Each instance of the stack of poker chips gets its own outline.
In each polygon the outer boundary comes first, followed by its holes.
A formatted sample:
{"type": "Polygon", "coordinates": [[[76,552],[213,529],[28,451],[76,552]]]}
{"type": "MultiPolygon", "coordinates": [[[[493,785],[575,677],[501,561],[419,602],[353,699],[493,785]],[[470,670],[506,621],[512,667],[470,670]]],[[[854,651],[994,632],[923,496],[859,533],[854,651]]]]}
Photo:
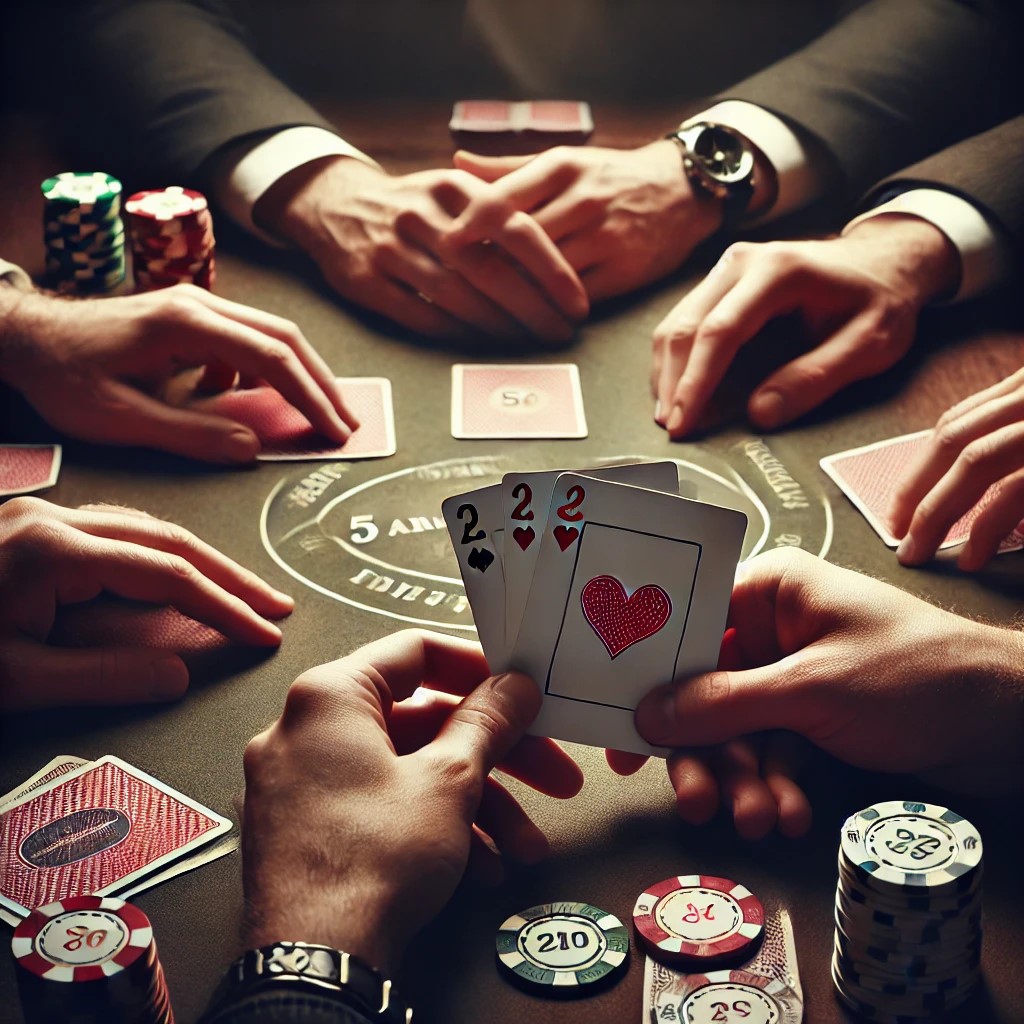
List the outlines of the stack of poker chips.
{"type": "Polygon", "coordinates": [[[25,1024],[96,1024],[174,1024],[174,1017],[150,922],[139,908],[115,898],[87,895],[61,900],[36,909],[16,928],[12,943],[25,1024]]]}
{"type": "Polygon", "coordinates": [[[837,994],[847,1006],[871,1020],[904,1024],[931,1019],[961,1005],[970,997],[979,979],[982,935],[981,912],[982,843],[977,831],[966,819],[943,807],[922,803],[893,801],[876,804],[849,817],[842,830],[835,912],[836,925],[832,973],[837,994]]]}
{"type": "Polygon", "coordinates": [[[142,290],[156,289],[183,283],[193,283],[210,291],[214,285],[215,273],[213,221],[206,198],[199,192],[177,186],[162,189],[137,192],[126,201],[125,206],[128,235],[131,243],[134,275],[137,287],[142,290]]]}
{"type": "Polygon", "coordinates": [[[65,172],[44,180],[41,186],[44,201],[44,238],[48,284],[60,292],[100,293],[112,290],[125,279],[125,234],[121,214],[121,181],[102,172],[65,172]]]}

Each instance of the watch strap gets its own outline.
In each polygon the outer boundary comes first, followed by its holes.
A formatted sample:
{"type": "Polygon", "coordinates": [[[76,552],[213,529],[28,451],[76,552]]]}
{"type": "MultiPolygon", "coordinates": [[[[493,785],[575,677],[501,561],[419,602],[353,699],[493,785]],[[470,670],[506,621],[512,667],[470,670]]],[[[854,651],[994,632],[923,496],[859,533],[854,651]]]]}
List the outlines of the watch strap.
{"type": "Polygon", "coordinates": [[[289,988],[300,989],[334,997],[356,1006],[371,1019],[382,1024],[412,1024],[413,1012],[400,996],[392,983],[367,963],[354,955],[330,947],[301,942],[281,941],[245,952],[227,971],[203,1020],[215,1020],[218,1009],[229,1001],[269,988],[284,990],[289,988]]]}

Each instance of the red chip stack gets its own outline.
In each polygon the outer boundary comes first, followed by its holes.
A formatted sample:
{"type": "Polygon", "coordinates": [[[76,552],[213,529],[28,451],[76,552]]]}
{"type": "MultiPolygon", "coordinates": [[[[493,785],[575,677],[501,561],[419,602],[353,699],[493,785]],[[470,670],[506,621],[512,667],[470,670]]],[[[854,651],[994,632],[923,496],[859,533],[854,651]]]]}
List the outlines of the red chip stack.
{"type": "Polygon", "coordinates": [[[174,1024],[173,1013],[150,922],[141,909],[116,898],[87,895],[61,900],[34,910],[15,930],[11,951],[17,965],[19,990],[26,1024],[148,1024],[174,1024]]]}
{"type": "Polygon", "coordinates": [[[139,290],[150,290],[189,282],[212,291],[215,278],[215,243],[212,218],[206,198],[197,191],[177,186],[134,193],[124,204],[126,226],[132,251],[135,281],[139,290]]]}

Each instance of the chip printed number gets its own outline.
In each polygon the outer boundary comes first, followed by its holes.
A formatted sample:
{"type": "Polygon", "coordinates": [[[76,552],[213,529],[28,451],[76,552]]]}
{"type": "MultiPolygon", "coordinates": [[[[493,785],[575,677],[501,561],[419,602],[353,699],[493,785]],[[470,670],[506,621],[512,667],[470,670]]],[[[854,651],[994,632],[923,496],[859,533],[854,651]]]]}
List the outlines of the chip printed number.
{"type": "Polygon", "coordinates": [[[566,492],[566,502],[557,508],[557,517],[568,522],[580,522],[584,517],[580,507],[583,503],[586,495],[583,486],[574,483],[566,492]]]}
{"type": "Polygon", "coordinates": [[[711,1008],[715,1011],[709,1020],[718,1024],[724,1024],[736,1018],[730,1017],[730,1012],[735,1013],[738,1018],[744,1018],[749,1017],[752,1011],[752,1006],[747,1000],[736,1000],[731,1005],[725,1002],[716,1002],[711,1004],[711,1008]]]}
{"type": "Polygon", "coordinates": [[[102,945],[107,935],[107,929],[89,929],[84,926],[75,926],[67,929],[66,933],[69,937],[69,941],[63,944],[63,948],[72,952],[79,950],[83,944],[89,948],[94,949],[102,945]]]}
{"type": "Polygon", "coordinates": [[[530,406],[536,405],[539,401],[539,397],[536,392],[522,389],[506,389],[501,392],[502,405],[513,407],[521,405],[530,406]]]}
{"type": "Polygon", "coordinates": [[[687,906],[687,912],[681,916],[681,922],[698,924],[702,916],[707,921],[714,921],[714,904],[710,902],[702,912],[694,903],[690,902],[687,906]]]}
{"type": "Polygon", "coordinates": [[[511,493],[514,498],[520,498],[520,500],[511,513],[511,518],[520,521],[530,521],[534,520],[534,512],[529,508],[532,501],[532,489],[526,482],[520,482],[513,488],[511,493]]]}
{"type": "Polygon", "coordinates": [[[469,503],[463,503],[457,510],[456,517],[459,521],[463,521],[464,513],[469,512],[469,521],[465,523],[463,533],[460,544],[464,545],[486,540],[486,531],[482,530],[471,533],[478,526],[479,518],[476,507],[469,503]]]}
{"type": "Polygon", "coordinates": [[[939,839],[931,835],[925,834],[917,834],[908,828],[896,827],[897,841],[886,840],[885,846],[894,853],[901,854],[909,854],[912,859],[918,860],[926,859],[932,855],[941,844],[939,839]]]}
{"type": "Polygon", "coordinates": [[[556,950],[570,950],[570,940],[573,948],[584,949],[590,944],[591,938],[590,934],[584,931],[574,931],[570,933],[563,931],[553,932],[538,932],[539,944],[537,948],[540,953],[547,953],[556,950]]]}

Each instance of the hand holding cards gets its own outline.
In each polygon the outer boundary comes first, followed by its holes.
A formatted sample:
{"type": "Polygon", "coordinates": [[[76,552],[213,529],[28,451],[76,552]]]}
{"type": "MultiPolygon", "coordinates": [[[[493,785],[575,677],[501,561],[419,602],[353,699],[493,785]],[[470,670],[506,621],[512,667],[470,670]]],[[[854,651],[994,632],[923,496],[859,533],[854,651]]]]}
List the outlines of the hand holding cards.
{"type": "Polygon", "coordinates": [[[545,698],[532,731],[537,734],[642,754],[665,754],[640,739],[633,726],[633,709],[652,687],[715,666],[747,520],[741,512],[689,500],[677,494],[674,463],[606,468],[616,479],[573,473],[508,474],[501,485],[447,499],[442,506],[492,672],[516,669],[533,676],[545,698]],[[507,497],[502,518],[497,515],[499,489],[507,497]],[[662,490],[629,485],[628,478],[662,490]],[[505,619],[504,637],[497,623],[505,619]]]}

